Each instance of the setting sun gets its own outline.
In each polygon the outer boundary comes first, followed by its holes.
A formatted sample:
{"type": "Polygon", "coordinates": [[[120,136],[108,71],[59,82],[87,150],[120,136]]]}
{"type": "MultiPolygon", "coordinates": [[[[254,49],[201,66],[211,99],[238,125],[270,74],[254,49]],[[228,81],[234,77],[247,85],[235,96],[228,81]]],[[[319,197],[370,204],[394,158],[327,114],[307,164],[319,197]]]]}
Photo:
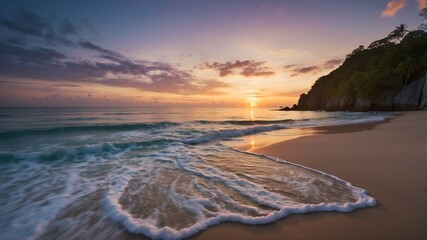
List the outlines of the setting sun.
{"type": "Polygon", "coordinates": [[[252,108],[257,106],[256,100],[258,100],[256,98],[252,97],[250,98],[249,99],[250,107],[252,108]]]}

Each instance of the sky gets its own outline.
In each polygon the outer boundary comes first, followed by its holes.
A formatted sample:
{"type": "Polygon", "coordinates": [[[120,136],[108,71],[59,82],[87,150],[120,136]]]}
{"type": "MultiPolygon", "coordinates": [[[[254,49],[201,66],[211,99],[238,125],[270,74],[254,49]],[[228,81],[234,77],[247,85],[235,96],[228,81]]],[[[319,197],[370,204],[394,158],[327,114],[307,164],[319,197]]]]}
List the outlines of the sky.
{"type": "Polygon", "coordinates": [[[124,106],[233,107],[267,107],[290,106],[298,101],[299,95],[308,91],[316,79],[338,67],[352,50],[386,36],[399,24],[407,24],[409,30],[417,29],[422,20],[418,15],[420,9],[427,6],[427,0],[360,0],[356,1],[344,0],[284,0],[280,1],[226,0],[207,1],[203,0],[145,1],[128,0],[118,1],[29,1],[1,1],[0,16],[0,106],[68,106],[73,107],[96,106],[124,106]]]}

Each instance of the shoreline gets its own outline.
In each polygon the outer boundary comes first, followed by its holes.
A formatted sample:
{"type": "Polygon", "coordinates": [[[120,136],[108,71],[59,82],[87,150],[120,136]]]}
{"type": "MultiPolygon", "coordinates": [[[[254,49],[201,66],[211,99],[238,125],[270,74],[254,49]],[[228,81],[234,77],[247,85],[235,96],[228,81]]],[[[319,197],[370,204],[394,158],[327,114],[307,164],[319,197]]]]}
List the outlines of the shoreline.
{"type": "Polygon", "coordinates": [[[381,121],[372,121],[357,123],[353,123],[337,125],[317,126],[297,128],[292,128],[272,131],[267,133],[267,135],[257,134],[250,135],[244,136],[238,138],[241,142],[225,144],[241,151],[256,153],[256,150],[267,147],[274,144],[283,142],[308,136],[327,134],[344,133],[356,132],[360,131],[371,130],[378,125],[383,124],[388,122],[392,119],[396,117],[403,115],[399,114],[391,118],[386,118],[381,121]]]}
{"type": "Polygon", "coordinates": [[[338,177],[349,182],[354,186],[364,189],[377,200],[378,206],[363,209],[359,209],[351,213],[325,212],[319,212],[293,215],[267,225],[248,225],[229,222],[210,227],[190,239],[221,239],[226,238],[261,239],[427,239],[427,218],[427,170],[427,138],[427,111],[406,112],[388,121],[378,123],[372,126],[367,125],[355,131],[350,129],[353,125],[321,128],[314,134],[305,136],[276,143],[251,150],[251,152],[280,158],[290,162],[319,170],[338,177]]]}

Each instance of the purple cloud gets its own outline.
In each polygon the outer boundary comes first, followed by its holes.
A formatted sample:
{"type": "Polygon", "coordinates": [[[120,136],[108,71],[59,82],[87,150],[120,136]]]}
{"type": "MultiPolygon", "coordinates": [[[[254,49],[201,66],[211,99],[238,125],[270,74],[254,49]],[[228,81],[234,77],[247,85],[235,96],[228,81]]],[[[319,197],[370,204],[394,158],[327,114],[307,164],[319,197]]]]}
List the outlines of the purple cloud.
{"type": "MultiPolygon", "coordinates": [[[[78,35],[78,27],[69,21],[65,19],[58,23],[51,19],[46,18],[42,17],[36,13],[25,9],[20,7],[12,19],[6,19],[0,18],[0,26],[6,29],[12,34],[18,34],[19,36],[30,37],[41,39],[51,44],[54,43],[58,43],[67,45],[71,45],[72,41],[67,38],[71,35],[78,35]]],[[[21,38],[22,41],[24,38],[21,38]]]]}
{"type": "Polygon", "coordinates": [[[342,63],[343,59],[331,59],[321,63],[323,64],[309,66],[305,67],[300,67],[299,65],[295,64],[287,65],[283,67],[286,71],[290,71],[291,75],[289,76],[294,77],[300,75],[307,74],[312,73],[310,74],[315,74],[321,71],[331,69],[342,63]]]}
{"type": "Polygon", "coordinates": [[[228,84],[215,80],[201,81],[196,81],[194,77],[188,72],[180,70],[169,64],[160,62],[138,61],[124,58],[116,62],[103,62],[91,60],[83,60],[77,61],[70,58],[63,54],[50,49],[40,48],[27,48],[11,45],[0,41],[0,71],[2,77],[15,77],[33,79],[41,79],[49,81],[79,83],[96,83],[110,86],[135,88],[146,91],[174,93],[183,95],[188,94],[220,94],[219,88],[229,87],[228,84]],[[126,77],[121,77],[121,75],[126,75],[126,77]],[[115,76],[113,79],[111,75],[115,76]]]}
{"type": "MultiPolygon", "coordinates": [[[[143,91],[164,92],[183,95],[190,94],[221,94],[220,88],[228,87],[228,84],[215,80],[206,80],[196,79],[190,71],[186,71],[167,63],[132,59],[112,50],[104,48],[82,38],[79,42],[75,42],[71,36],[80,35],[78,27],[66,19],[62,21],[44,18],[33,12],[23,9],[19,9],[12,19],[0,19],[0,27],[6,30],[0,37],[0,77],[32,79],[39,79],[47,81],[75,84],[76,83],[94,83],[111,86],[129,88],[135,88],[143,91]],[[99,53],[95,57],[79,59],[71,58],[57,49],[64,49],[73,50],[77,49],[99,53]],[[44,47],[31,45],[35,43],[46,45],[44,47]],[[39,41],[33,41],[36,37],[39,41]]],[[[247,75],[260,74],[257,70],[257,65],[246,65],[242,73],[247,75]]]]}
{"type": "Polygon", "coordinates": [[[215,62],[212,63],[206,62],[200,68],[211,69],[218,71],[220,76],[223,77],[227,76],[231,74],[235,74],[237,70],[239,70],[238,74],[246,77],[261,76],[265,76],[265,77],[273,75],[275,73],[272,71],[270,71],[268,67],[262,66],[266,63],[261,61],[259,62],[252,60],[246,60],[242,61],[238,60],[234,62],[221,63],[215,62]]]}

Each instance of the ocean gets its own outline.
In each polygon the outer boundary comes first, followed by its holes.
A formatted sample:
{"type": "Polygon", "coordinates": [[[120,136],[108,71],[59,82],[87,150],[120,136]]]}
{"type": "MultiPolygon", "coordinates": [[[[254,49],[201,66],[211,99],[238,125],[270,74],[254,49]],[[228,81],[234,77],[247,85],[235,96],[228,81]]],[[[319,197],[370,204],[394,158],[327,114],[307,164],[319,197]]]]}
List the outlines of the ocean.
{"type": "Polygon", "coordinates": [[[314,127],[382,121],[394,115],[388,113],[312,112],[287,112],[256,108],[31,108],[1,108],[0,115],[0,239],[118,239],[127,234],[141,234],[150,238],[167,238],[177,239],[191,236],[212,225],[227,221],[249,224],[266,224],[285,217],[290,214],[323,211],[351,212],[355,209],[376,205],[376,201],[364,190],[334,176],[280,159],[252,153],[238,146],[248,145],[254,147],[256,137],[274,137],[280,139],[295,135],[298,130],[314,127]]]}

